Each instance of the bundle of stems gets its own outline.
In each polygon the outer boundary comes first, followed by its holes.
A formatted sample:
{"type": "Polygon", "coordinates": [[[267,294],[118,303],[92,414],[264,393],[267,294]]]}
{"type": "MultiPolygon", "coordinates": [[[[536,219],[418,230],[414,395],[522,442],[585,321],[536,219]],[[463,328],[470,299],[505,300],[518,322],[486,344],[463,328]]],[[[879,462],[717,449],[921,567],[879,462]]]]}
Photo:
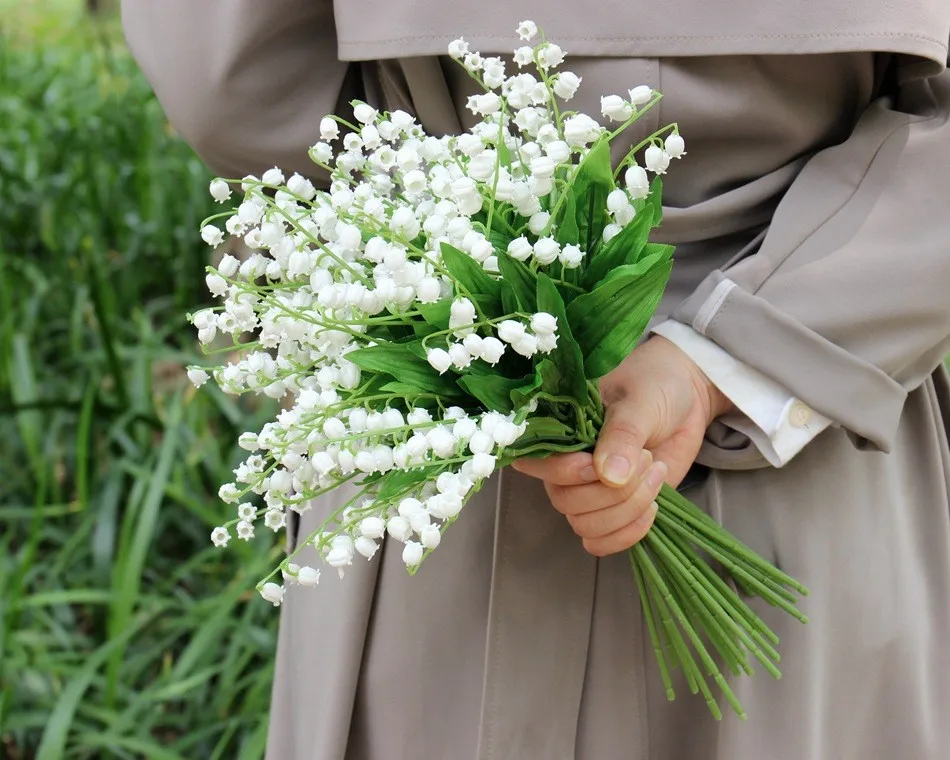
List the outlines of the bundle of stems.
{"type": "MultiPolygon", "coordinates": [[[[748,718],[719,664],[732,676],[754,675],[753,661],[757,661],[776,679],[780,678],[779,636],[748,606],[743,596],[760,598],[806,624],[809,619],[795,606],[809,589],[752,550],[676,489],[664,483],[656,499],[658,507],[654,523],[644,538],[627,552],[634,573],[649,634],[668,699],[675,699],[672,672],[679,667],[692,694],[702,693],[713,716],[720,721],[723,715],[706,679],[712,679],[739,718],[748,718]]],[[[576,451],[593,451],[606,411],[596,383],[588,381],[588,403],[555,404],[554,413],[572,429],[563,441],[547,440],[526,449],[508,451],[501,461],[505,465],[521,456],[539,456],[576,451]]]]}
{"type": "Polygon", "coordinates": [[[692,694],[702,693],[713,716],[719,721],[723,715],[706,679],[712,679],[736,714],[743,719],[748,717],[717,663],[717,657],[734,676],[755,673],[751,661],[756,659],[774,678],[780,678],[777,634],[750,608],[737,591],[759,597],[805,623],[808,619],[795,605],[800,595],[807,595],[807,588],[740,542],[701,509],[670,486],[664,485],[657,499],[659,507],[653,527],[642,541],[627,551],[636,578],[648,630],[668,699],[675,699],[671,672],[679,666],[692,694]],[[706,557],[715,561],[736,587],[714,570],[706,557]]]}

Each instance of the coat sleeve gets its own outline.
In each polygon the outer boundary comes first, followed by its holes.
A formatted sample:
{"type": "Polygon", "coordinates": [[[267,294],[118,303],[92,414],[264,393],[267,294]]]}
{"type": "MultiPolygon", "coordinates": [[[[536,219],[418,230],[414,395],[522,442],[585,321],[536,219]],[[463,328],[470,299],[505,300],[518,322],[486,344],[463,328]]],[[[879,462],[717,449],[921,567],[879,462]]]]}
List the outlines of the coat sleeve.
{"type": "Polygon", "coordinates": [[[319,139],[319,120],[328,113],[341,113],[340,103],[359,96],[357,66],[338,61],[332,0],[122,0],[122,23],[129,46],[174,127],[214,172],[232,178],[261,173],[274,165],[313,177],[320,172],[307,156],[307,149],[319,139]]]}
{"type": "Polygon", "coordinates": [[[903,82],[891,97],[874,101],[846,141],[813,156],[780,203],[760,250],[727,270],[712,272],[689,298],[675,309],[672,317],[699,332],[853,434],[859,443],[889,451],[908,391],[920,386],[950,351],[950,74],[944,69],[927,77],[903,82]]]}

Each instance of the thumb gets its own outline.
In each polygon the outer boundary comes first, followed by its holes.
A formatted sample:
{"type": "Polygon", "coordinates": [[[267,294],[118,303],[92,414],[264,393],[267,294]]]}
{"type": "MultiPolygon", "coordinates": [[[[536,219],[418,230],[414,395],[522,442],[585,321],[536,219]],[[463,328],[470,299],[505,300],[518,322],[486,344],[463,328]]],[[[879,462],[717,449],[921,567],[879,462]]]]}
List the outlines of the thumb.
{"type": "Polygon", "coordinates": [[[644,447],[651,436],[656,425],[649,410],[642,405],[636,405],[631,399],[621,399],[609,405],[606,410],[606,417],[594,450],[594,467],[599,478],[608,486],[623,487],[634,477],[639,475],[649,466],[651,459],[649,453],[644,451],[644,447]]]}

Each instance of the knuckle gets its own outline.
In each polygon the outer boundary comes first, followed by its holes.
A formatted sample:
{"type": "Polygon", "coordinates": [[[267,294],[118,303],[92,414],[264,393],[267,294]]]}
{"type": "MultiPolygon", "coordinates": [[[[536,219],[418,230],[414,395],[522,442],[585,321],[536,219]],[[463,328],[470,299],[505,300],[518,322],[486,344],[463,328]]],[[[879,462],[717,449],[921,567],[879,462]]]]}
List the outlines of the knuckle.
{"type": "Polygon", "coordinates": [[[562,514],[569,517],[578,511],[578,502],[577,495],[568,487],[559,486],[551,484],[545,484],[546,491],[552,504],[557,511],[562,514]]]}
{"type": "Polygon", "coordinates": [[[624,511],[613,508],[609,508],[575,515],[568,518],[575,533],[584,538],[602,538],[624,527],[632,519],[624,511]]]}
{"type": "Polygon", "coordinates": [[[575,534],[582,538],[586,538],[588,537],[585,530],[585,523],[579,516],[573,515],[567,515],[567,520],[575,534]]]}
{"type": "Polygon", "coordinates": [[[629,420],[618,420],[611,422],[613,423],[605,427],[604,438],[614,444],[622,447],[627,450],[636,450],[642,447],[646,437],[636,424],[629,420]]]}
{"type": "Polygon", "coordinates": [[[573,530],[579,537],[592,539],[600,536],[603,533],[597,529],[597,518],[589,514],[582,514],[580,515],[570,515],[567,519],[573,530]]]}

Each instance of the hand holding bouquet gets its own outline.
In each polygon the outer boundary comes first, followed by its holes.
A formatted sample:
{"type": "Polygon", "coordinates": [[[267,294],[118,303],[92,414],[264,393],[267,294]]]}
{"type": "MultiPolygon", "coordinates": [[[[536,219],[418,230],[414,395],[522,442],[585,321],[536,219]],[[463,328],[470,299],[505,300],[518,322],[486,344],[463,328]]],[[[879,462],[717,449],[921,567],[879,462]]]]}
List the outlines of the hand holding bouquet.
{"type": "MultiPolygon", "coordinates": [[[[559,68],[565,53],[526,21],[518,29],[526,44],[513,54],[518,71],[508,74],[503,60],[472,52],[461,38],[448,51],[484,90],[467,102],[481,121],[463,136],[432,137],[406,112],[381,113],[366,103],[353,103],[353,120],[325,117],[310,158],[331,176],[329,191],[318,191],[309,180],[272,169],[259,178],[212,182],[211,193],[223,204],[238,183],[246,194],[238,206],[208,220],[201,234],[211,246],[224,240],[215,218],[254,252],[242,263],[226,255],[206,284],[223,305],[191,315],[203,344],[223,333],[233,337],[242,359],[213,371],[215,381],[227,393],[255,392],[286,401],[276,420],[239,439],[249,455],[219,494],[237,509],[233,519],[211,533],[215,544],[252,537],[260,524],[277,532],[291,512],[308,510],[321,495],[348,483],[353,496],[298,546],[310,545],[342,576],[351,563],[372,558],[386,535],[402,544],[402,558],[411,574],[442,541],[468,500],[494,471],[520,458],[591,449],[605,420],[598,382],[635,348],[658,304],[671,270],[673,247],[648,240],[662,218],[660,177],[686,149],[675,125],[664,127],[633,147],[616,168],[611,165],[610,144],[660,100],[660,94],[645,86],[602,98],[602,112],[614,129],[566,108],[581,79],[559,68]]],[[[692,692],[702,692],[714,715],[722,717],[706,679],[713,680],[739,715],[744,715],[716,660],[735,674],[752,673],[753,658],[777,677],[777,638],[740,598],[729,581],[804,620],[794,603],[804,588],[747,548],[672,488],[663,486],[654,527],[629,553],[662,678],[672,699],[671,668],[680,667],[692,692]],[[725,578],[706,560],[716,560],[725,578]]],[[[264,599],[280,605],[286,583],[317,586],[322,570],[295,563],[293,553],[258,587],[264,599]]],[[[188,371],[197,386],[209,379],[203,368],[188,371]]]]}

